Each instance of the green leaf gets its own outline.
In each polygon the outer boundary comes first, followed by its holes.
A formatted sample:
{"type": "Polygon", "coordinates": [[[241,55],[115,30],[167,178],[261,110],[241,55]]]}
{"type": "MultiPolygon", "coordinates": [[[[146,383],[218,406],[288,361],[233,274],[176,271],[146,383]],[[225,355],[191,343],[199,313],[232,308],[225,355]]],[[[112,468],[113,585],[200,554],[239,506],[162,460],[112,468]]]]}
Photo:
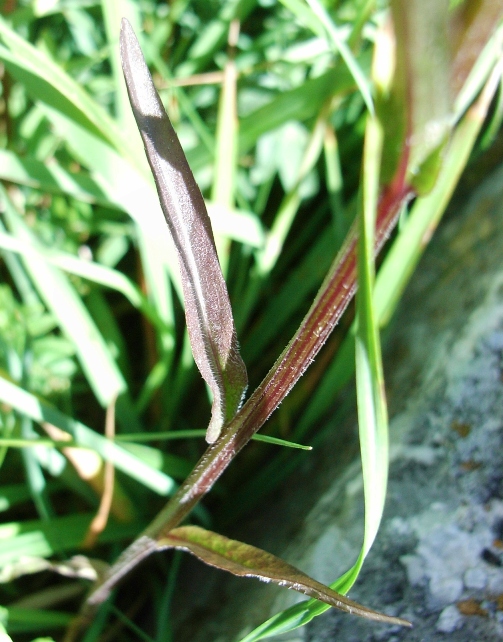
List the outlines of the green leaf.
{"type": "Polygon", "coordinates": [[[306,0],[313,13],[320,22],[327,34],[334,47],[340,54],[353,77],[360,91],[369,112],[373,115],[374,109],[369,83],[362,70],[355,59],[350,49],[340,35],[339,31],[334,24],[322,3],[318,0],[306,0]]]}
{"type": "Polygon", "coordinates": [[[0,40],[6,46],[0,46],[0,58],[12,76],[22,83],[33,98],[52,107],[111,145],[135,163],[135,151],[112,118],[91,98],[79,84],[70,77],[67,73],[45,54],[26,41],[11,29],[4,20],[0,17],[0,40]]]}
{"type": "Polygon", "coordinates": [[[202,66],[209,61],[216,50],[225,42],[230,24],[233,19],[244,20],[247,16],[257,4],[257,0],[228,0],[223,4],[219,14],[202,29],[199,36],[194,43],[187,54],[186,59],[178,68],[177,73],[180,77],[189,76],[199,71],[202,66]]]}
{"type": "MultiPolygon", "coordinates": [[[[361,567],[377,535],[383,511],[386,493],[388,472],[388,423],[378,322],[374,301],[374,284],[375,278],[374,255],[375,233],[379,192],[379,176],[383,135],[381,124],[376,117],[369,116],[367,121],[362,172],[362,190],[358,263],[357,326],[355,341],[357,404],[365,504],[365,516],[364,539],[360,555],[356,564],[345,577],[345,588],[351,586],[357,578],[361,567]]],[[[380,48],[376,47],[376,65],[380,62],[378,54],[380,48]]]]}
{"type": "Polygon", "coordinates": [[[272,582],[286,588],[292,589],[320,600],[337,609],[369,619],[386,623],[410,626],[408,622],[400,618],[390,617],[367,608],[335,592],[279,558],[253,546],[234,540],[196,526],[184,526],[171,530],[169,534],[158,541],[159,549],[174,548],[189,552],[208,564],[239,576],[256,578],[266,582],[272,582]]]}
{"type": "Polygon", "coordinates": [[[41,400],[22,388],[0,376],[0,401],[13,409],[39,423],[48,422],[70,434],[78,446],[89,448],[99,453],[103,459],[113,462],[115,467],[161,495],[168,495],[174,490],[175,484],[173,480],[162,472],[154,470],[145,464],[137,457],[127,452],[117,444],[94,431],[82,423],[67,416],[49,404],[41,400]]]}
{"type": "Polygon", "coordinates": [[[47,249],[42,246],[34,246],[27,238],[23,239],[4,233],[0,231],[0,248],[17,253],[26,258],[31,258],[54,266],[68,273],[73,274],[122,293],[130,302],[133,306],[141,310],[156,326],[165,331],[166,329],[162,321],[158,316],[155,310],[148,302],[143,294],[136,285],[121,272],[92,261],[84,260],[67,253],[47,249]]]}
{"type": "Polygon", "coordinates": [[[39,189],[52,193],[62,193],[67,194],[85,202],[98,203],[107,207],[117,208],[117,204],[111,202],[100,186],[91,178],[81,173],[69,173],[53,161],[47,164],[31,157],[20,157],[7,150],[0,150],[0,177],[5,180],[39,189]]]}
{"type": "MultiPolygon", "coordinates": [[[[108,348],[79,296],[64,274],[51,266],[45,260],[33,255],[24,255],[23,260],[27,270],[41,297],[57,319],[62,330],[72,341],[85,374],[96,396],[105,408],[113,400],[126,391],[127,386],[108,348]]],[[[24,244],[29,244],[36,249],[38,245],[31,232],[12,205],[4,189],[0,185],[0,192],[5,204],[5,216],[13,234],[24,244]]]]}
{"type": "MultiPolygon", "coordinates": [[[[23,557],[46,558],[64,551],[70,551],[82,545],[86,533],[93,518],[93,514],[77,514],[53,518],[49,520],[34,520],[30,521],[5,523],[0,526],[0,567],[4,568],[8,565],[13,565],[19,562],[24,563],[23,557]],[[65,537],[60,537],[63,532],[65,537]]],[[[101,534],[98,540],[104,543],[120,540],[134,535],[137,525],[111,521],[101,534]]],[[[33,560],[36,565],[38,560],[33,560]]]]}
{"type": "MultiPolygon", "coordinates": [[[[63,628],[68,626],[73,618],[72,614],[48,609],[34,609],[15,607],[5,607],[5,614],[6,624],[8,632],[17,634],[28,633],[36,634],[45,629],[63,628]]],[[[47,638],[38,638],[32,642],[52,642],[47,638]]],[[[3,638],[0,634],[0,642],[6,642],[9,637],[3,638]]]]}

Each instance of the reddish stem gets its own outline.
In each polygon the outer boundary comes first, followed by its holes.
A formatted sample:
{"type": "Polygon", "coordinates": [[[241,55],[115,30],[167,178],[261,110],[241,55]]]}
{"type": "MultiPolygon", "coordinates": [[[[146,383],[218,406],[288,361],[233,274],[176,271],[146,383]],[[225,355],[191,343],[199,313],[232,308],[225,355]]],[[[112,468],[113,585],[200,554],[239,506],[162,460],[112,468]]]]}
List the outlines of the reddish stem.
{"type": "MultiPolygon", "coordinates": [[[[117,582],[149,554],[163,548],[162,538],[188,515],[192,509],[211,488],[237,454],[262,426],[271,414],[280,404],[314,359],[346,309],[356,291],[356,263],[357,227],[354,223],[341,249],[335,259],[311,307],[298,330],[263,381],[234,418],[226,427],[217,442],[209,446],[191,473],[175,494],[142,535],[125,550],[111,569],[104,581],[91,595],[87,601],[88,611],[103,602],[117,582]]],[[[413,194],[413,190],[405,182],[407,155],[405,153],[394,180],[385,191],[380,199],[376,224],[376,254],[380,250],[396,224],[400,208],[413,194]]]]}

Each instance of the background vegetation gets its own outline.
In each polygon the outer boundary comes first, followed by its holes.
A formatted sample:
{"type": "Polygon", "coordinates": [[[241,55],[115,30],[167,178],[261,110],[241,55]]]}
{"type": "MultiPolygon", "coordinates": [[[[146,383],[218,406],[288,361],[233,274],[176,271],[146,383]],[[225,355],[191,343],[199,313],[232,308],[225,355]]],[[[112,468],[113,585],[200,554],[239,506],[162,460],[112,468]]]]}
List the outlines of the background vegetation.
{"type": "MultiPolygon", "coordinates": [[[[186,333],[178,270],[124,87],[118,49],[120,17],[127,16],[137,31],[149,66],[209,207],[224,275],[227,280],[251,391],[257,386],[296,329],[329,268],[356,214],[367,112],[373,108],[370,72],[376,33],[387,17],[387,3],[364,0],[331,3],[263,0],[191,1],[61,0],[4,2],[0,27],[2,90],[0,109],[0,254],[0,376],[1,460],[0,593],[7,632],[27,641],[44,631],[58,638],[82,600],[94,567],[88,556],[109,562],[146,526],[189,472],[204,449],[203,435],[209,419],[209,397],[193,361],[186,333]],[[108,507],[102,500],[110,486],[105,460],[117,470],[108,507]]],[[[419,193],[435,185],[435,192],[417,200],[392,247],[377,281],[377,322],[386,322],[423,248],[425,232],[436,226],[479,133],[498,78],[478,97],[500,56],[502,31],[495,31],[501,11],[498,3],[476,2],[472,20],[462,22],[453,52],[459,55],[470,28],[478,34],[475,59],[441,59],[434,73],[453,78],[456,60],[460,79],[449,96],[437,84],[432,114],[432,94],[420,106],[423,69],[405,70],[413,82],[417,120],[442,125],[427,151],[416,145],[419,193]]],[[[335,397],[354,372],[354,338],[344,338],[355,314],[351,309],[316,361],[262,431],[265,435],[316,446],[325,431],[337,428],[335,397]]],[[[250,513],[309,453],[254,442],[220,482],[215,494],[193,514],[198,523],[217,530],[250,513]]],[[[120,639],[170,640],[169,602],[175,586],[178,565],[160,557],[148,594],[140,594],[121,623],[120,639]]],[[[404,147],[396,102],[383,105],[386,140],[381,182],[390,181],[404,147]]],[[[496,98],[481,142],[486,146],[500,125],[501,101],[496,98]]],[[[104,611],[87,636],[96,639],[111,613],[104,611]]],[[[397,92],[400,108],[412,99],[397,92]]]]}

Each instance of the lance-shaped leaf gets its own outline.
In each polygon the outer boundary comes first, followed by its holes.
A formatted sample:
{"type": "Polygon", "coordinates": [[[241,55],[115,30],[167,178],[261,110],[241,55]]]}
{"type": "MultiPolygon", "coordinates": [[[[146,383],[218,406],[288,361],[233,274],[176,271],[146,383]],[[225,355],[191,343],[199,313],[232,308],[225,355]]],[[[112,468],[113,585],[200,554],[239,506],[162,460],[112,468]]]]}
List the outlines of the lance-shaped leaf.
{"type": "Polygon", "coordinates": [[[324,602],[337,609],[369,619],[397,625],[410,626],[409,622],[400,618],[387,616],[359,604],[338,593],[313,579],[298,569],[277,557],[253,546],[234,540],[196,526],[183,526],[174,529],[165,537],[158,541],[159,549],[174,548],[190,552],[204,562],[238,576],[253,577],[266,582],[272,582],[284,587],[292,589],[324,602]]]}
{"type": "Polygon", "coordinates": [[[123,18],[120,41],[122,64],[133,112],[144,142],[146,154],[154,176],[161,205],[178,254],[184,294],[187,325],[195,362],[213,394],[212,416],[205,439],[211,444],[216,440],[224,424],[235,416],[247,385],[246,368],[240,356],[230,301],[219,263],[209,217],[200,191],[196,183],[181,146],[156,90],[136,37],[128,21],[123,18]]]}

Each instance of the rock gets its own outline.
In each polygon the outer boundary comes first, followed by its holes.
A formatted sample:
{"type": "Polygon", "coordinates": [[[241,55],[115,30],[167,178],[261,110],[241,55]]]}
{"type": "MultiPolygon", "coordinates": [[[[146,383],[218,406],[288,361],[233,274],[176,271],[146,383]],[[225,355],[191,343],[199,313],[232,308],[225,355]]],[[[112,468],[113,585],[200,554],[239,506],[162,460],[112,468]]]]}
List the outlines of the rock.
{"type": "Polygon", "coordinates": [[[463,618],[456,607],[451,605],[443,609],[437,622],[436,626],[436,630],[442,633],[451,633],[458,629],[462,627],[463,622],[463,618]]]}
{"type": "Polygon", "coordinates": [[[484,569],[479,566],[474,568],[470,568],[465,572],[464,577],[464,585],[466,589],[472,589],[483,590],[487,583],[487,575],[484,569]]]}

